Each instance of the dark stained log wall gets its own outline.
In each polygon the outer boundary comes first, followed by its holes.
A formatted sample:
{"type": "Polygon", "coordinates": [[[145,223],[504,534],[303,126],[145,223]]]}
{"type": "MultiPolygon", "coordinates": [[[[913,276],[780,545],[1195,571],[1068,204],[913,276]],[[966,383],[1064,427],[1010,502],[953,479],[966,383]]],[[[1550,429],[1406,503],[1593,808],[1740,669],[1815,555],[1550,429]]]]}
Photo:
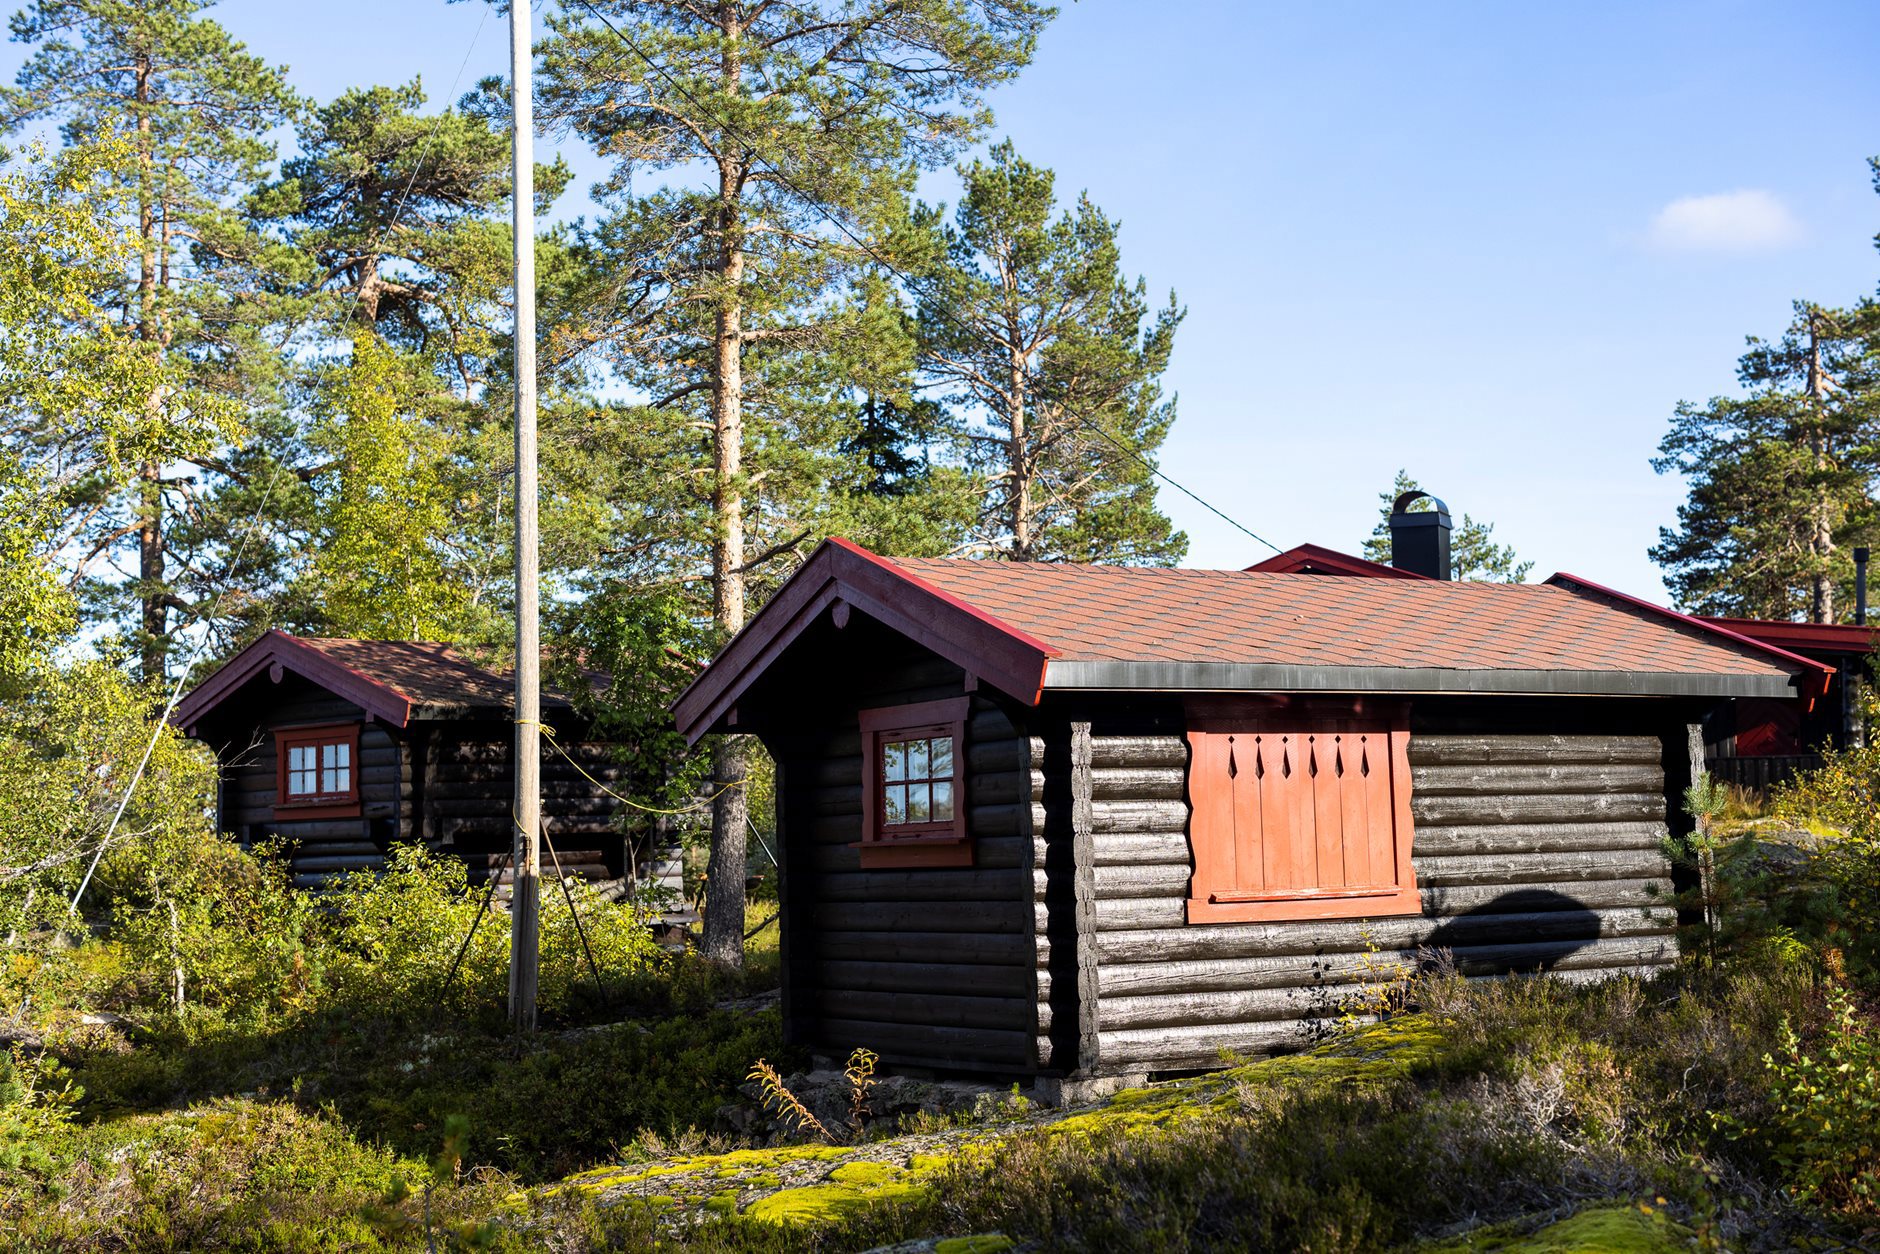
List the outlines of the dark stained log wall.
{"type": "MultiPolygon", "coordinates": [[[[1666,821],[1665,743],[1658,735],[1423,734],[1411,736],[1415,861],[1424,904],[1424,917],[1345,922],[1188,925],[1184,910],[1190,867],[1183,786],[1188,748],[1180,735],[1096,736],[1092,744],[1091,791],[1099,1074],[1218,1066],[1223,1050],[1256,1052],[1305,1044],[1305,1020],[1334,1011],[1342,997],[1395,961],[1414,961],[1419,945],[1448,948],[1465,976],[1545,969],[1570,979],[1654,970],[1675,957],[1670,870],[1659,845],[1666,821]]],[[[1068,1071],[1077,1064],[1066,1035],[1045,1029],[1053,1050],[1047,1064],[1068,1071]]]]}
{"type": "MultiPolygon", "coordinates": [[[[785,898],[785,1018],[791,1040],[840,1059],[863,1045],[902,1066],[1015,1074],[1033,1069],[1033,988],[1030,835],[1032,775],[1028,743],[996,700],[974,694],[966,734],[966,805],[975,861],[970,868],[861,869],[855,844],[862,838],[862,746],[854,711],[959,696],[966,688],[962,670],[909,646],[863,637],[854,646],[889,650],[872,665],[835,667],[828,673],[855,677],[838,696],[825,692],[814,712],[822,726],[793,725],[764,738],[779,762],[785,898]]],[[[861,637],[859,615],[847,635],[861,637]]]]}
{"type": "MultiPolygon", "coordinates": [[[[415,842],[468,857],[472,882],[482,882],[490,872],[489,858],[509,849],[513,784],[511,731],[508,722],[488,719],[415,721],[400,731],[365,720],[359,707],[291,675],[282,684],[263,687],[245,705],[228,711],[222,750],[221,828],[250,845],[274,837],[290,843],[295,884],[310,888],[346,871],[378,868],[392,842],[415,842]],[[275,728],[362,721],[359,752],[361,816],[305,821],[274,817],[278,772],[275,728]]],[[[543,762],[544,812],[553,844],[561,854],[602,851],[610,874],[622,873],[623,839],[612,822],[619,805],[601,785],[618,789],[622,772],[607,744],[581,741],[572,729],[562,728],[561,742],[581,769],[545,745],[543,762]]]]}

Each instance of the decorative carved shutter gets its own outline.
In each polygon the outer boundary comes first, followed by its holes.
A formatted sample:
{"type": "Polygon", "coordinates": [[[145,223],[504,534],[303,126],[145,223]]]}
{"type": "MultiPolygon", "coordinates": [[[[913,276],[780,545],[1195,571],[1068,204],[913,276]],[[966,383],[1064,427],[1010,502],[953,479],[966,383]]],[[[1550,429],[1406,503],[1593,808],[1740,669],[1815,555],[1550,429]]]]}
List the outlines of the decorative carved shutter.
{"type": "Polygon", "coordinates": [[[1301,719],[1247,721],[1229,730],[1191,730],[1191,836],[1196,866],[1189,908],[1190,921],[1256,921],[1272,919],[1348,917],[1416,913],[1420,908],[1410,861],[1409,777],[1406,757],[1407,731],[1377,719],[1301,719]]]}

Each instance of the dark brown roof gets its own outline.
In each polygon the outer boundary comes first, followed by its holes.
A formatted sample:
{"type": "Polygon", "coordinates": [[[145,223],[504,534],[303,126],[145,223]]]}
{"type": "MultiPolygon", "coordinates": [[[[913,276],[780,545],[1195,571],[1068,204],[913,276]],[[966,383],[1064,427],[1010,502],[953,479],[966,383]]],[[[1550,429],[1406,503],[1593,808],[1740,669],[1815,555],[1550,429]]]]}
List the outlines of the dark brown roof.
{"type": "MultiPolygon", "coordinates": [[[[513,708],[513,682],[508,674],[478,663],[448,644],[292,636],[271,630],[214,671],[179,703],[171,721],[187,730],[238,690],[261,677],[295,673],[361,707],[367,713],[395,726],[404,727],[409,721],[469,715],[501,715],[513,708]]],[[[565,698],[544,692],[544,709],[569,708],[565,698]]]]}
{"type": "Polygon", "coordinates": [[[415,706],[450,708],[506,707],[512,702],[514,681],[509,673],[493,670],[469,660],[450,645],[441,643],[382,641],[345,638],[293,637],[296,643],[315,650],[345,668],[401,694],[415,706]]]}
{"type": "Polygon", "coordinates": [[[1741,635],[1561,574],[1539,586],[1392,578],[1328,578],[1321,575],[879,557],[845,540],[826,542],[674,704],[680,729],[692,738],[723,724],[741,694],[812,624],[856,610],[875,618],[1019,700],[1035,705],[1046,689],[1521,693],[1551,695],[1751,696],[1818,695],[1832,669],[1741,635]]]}

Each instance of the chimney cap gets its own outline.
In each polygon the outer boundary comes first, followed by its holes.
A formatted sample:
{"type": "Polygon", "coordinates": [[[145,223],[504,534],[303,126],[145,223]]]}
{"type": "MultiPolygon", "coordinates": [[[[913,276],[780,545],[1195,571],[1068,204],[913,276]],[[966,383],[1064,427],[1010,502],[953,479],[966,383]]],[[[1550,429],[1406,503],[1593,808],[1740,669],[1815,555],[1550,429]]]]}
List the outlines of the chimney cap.
{"type": "Polygon", "coordinates": [[[1445,502],[1423,490],[1411,490],[1398,496],[1392,506],[1391,522],[1394,527],[1406,523],[1413,525],[1438,525],[1446,527],[1453,525],[1445,502]],[[1413,512],[1408,509],[1411,504],[1420,499],[1429,501],[1434,505],[1434,510],[1413,512]]]}

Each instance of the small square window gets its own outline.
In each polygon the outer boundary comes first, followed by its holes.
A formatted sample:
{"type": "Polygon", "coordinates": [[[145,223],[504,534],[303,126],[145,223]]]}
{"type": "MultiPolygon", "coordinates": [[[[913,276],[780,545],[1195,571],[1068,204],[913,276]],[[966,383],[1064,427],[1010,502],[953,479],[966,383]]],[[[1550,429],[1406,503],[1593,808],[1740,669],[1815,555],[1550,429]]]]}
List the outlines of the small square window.
{"type": "Polygon", "coordinates": [[[969,866],[973,862],[961,803],[964,757],[962,750],[968,701],[960,699],[861,712],[865,760],[864,833],[859,845],[863,867],[908,866],[969,866]]]}
{"type": "Polygon", "coordinates": [[[275,732],[279,753],[277,810],[283,819],[337,818],[357,815],[361,810],[356,765],[360,729],[358,723],[333,726],[284,728],[275,732]]]}

